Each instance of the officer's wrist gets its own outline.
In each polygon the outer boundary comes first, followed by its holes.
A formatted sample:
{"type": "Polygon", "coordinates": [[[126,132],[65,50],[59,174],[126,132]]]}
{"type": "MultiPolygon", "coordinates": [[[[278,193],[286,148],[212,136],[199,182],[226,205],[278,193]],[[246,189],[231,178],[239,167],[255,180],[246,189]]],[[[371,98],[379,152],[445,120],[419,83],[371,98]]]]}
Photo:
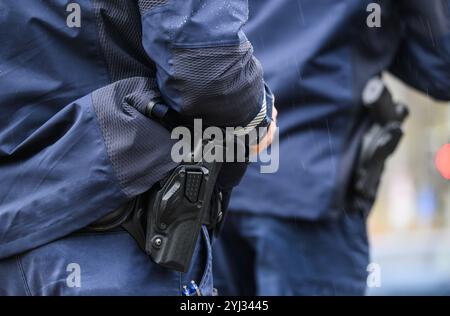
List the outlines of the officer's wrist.
{"type": "Polygon", "coordinates": [[[257,139],[262,139],[267,132],[269,127],[272,122],[272,115],[274,103],[274,97],[269,87],[264,83],[264,91],[262,95],[261,108],[260,110],[253,120],[248,124],[245,127],[239,128],[235,131],[235,136],[244,136],[256,131],[257,139]]]}

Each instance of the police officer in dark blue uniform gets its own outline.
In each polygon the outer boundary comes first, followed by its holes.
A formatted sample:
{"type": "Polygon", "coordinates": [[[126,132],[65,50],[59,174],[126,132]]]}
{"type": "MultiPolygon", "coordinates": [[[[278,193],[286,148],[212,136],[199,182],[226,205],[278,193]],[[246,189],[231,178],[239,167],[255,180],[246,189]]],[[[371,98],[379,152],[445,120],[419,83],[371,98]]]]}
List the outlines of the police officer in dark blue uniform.
{"type": "MultiPolygon", "coordinates": [[[[169,132],[159,121],[149,118],[148,106],[158,101],[185,118],[201,118],[205,126],[267,127],[271,120],[260,113],[269,113],[261,66],[253,56],[252,46],[241,29],[248,16],[247,1],[237,0],[128,0],[86,0],[12,1],[0,0],[0,198],[0,295],[7,295],[179,295],[184,292],[206,295],[212,294],[211,255],[209,231],[204,227],[194,249],[190,268],[181,273],[158,265],[150,259],[128,232],[119,226],[112,229],[90,229],[92,224],[102,220],[151,188],[177,166],[170,156],[172,143],[169,132]]],[[[155,240],[156,247],[162,240],[155,240]]]]}
{"type": "Polygon", "coordinates": [[[372,206],[382,166],[379,162],[392,152],[401,135],[400,124],[406,116],[405,108],[394,104],[378,79],[383,71],[389,71],[407,84],[437,99],[450,101],[450,12],[448,0],[354,1],[250,0],[250,17],[246,31],[265,70],[265,77],[275,94],[279,113],[280,138],[279,171],[269,174],[261,174],[258,165],[251,166],[233,197],[223,234],[215,246],[215,282],[221,294],[244,295],[361,295],[365,293],[369,250],[366,226],[367,215],[372,206]],[[385,108],[392,115],[375,115],[369,106],[373,103],[385,108]],[[376,141],[388,139],[385,144],[376,141]]]}

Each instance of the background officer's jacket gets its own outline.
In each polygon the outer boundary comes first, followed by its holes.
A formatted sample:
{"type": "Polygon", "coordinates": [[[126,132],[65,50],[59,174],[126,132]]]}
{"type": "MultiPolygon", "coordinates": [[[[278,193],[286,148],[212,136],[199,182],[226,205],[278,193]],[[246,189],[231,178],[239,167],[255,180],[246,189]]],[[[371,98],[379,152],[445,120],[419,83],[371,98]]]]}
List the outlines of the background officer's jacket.
{"type": "Polygon", "coordinates": [[[247,18],[247,2],[240,0],[75,0],[24,0],[18,1],[0,0],[0,259],[46,243],[83,227],[105,215],[132,197],[146,191],[175,165],[170,158],[171,142],[169,132],[143,115],[144,107],[155,94],[158,87],[165,101],[183,114],[204,118],[204,125],[243,126],[252,121],[261,109],[264,91],[261,67],[252,54],[252,48],[241,29],[247,18]]]}
{"type": "Polygon", "coordinates": [[[450,100],[450,0],[359,1],[355,0],[249,0],[250,16],[245,32],[254,46],[256,55],[263,65],[265,77],[276,97],[276,105],[279,109],[280,143],[280,170],[273,174],[260,174],[257,164],[251,167],[234,193],[231,206],[233,210],[246,210],[251,212],[314,220],[339,214],[346,205],[345,197],[356,153],[355,146],[360,140],[359,132],[364,120],[360,119],[362,90],[369,79],[384,70],[389,70],[406,83],[438,99],[450,100]],[[366,23],[368,3],[380,3],[382,16],[380,28],[369,28],[366,23]]]}

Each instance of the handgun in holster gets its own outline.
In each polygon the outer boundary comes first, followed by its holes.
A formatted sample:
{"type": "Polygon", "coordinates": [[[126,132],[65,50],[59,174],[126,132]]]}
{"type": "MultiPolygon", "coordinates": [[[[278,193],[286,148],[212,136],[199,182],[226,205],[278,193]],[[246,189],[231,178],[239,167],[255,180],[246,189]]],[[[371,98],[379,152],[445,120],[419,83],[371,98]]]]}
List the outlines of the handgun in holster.
{"type": "Polygon", "coordinates": [[[395,102],[390,92],[379,77],[375,77],[369,81],[364,90],[363,95],[363,103],[369,114],[369,124],[366,132],[363,137],[360,149],[360,152],[354,176],[354,185],[353,189],[356,199],[360,201],[374,201],[386,160],[395,150],[399,144],[403,135],[403,124],[409,114],[408,108],[403,104],[395,102]]]}
{"type": "MultiPolygon", "coordinates": [[[[199,143],[194,144],[191,159],[178,165],[166,178],[161,180],[147,192],[137,197],[114,213],[90,226],[90,230],[104,230],[119,225],[131,234],[141,248],[156,263],[164,267],[182,272],[186,272],[189,268],[193,253],[203,225],[212,231],[220,222],[223,216],[221,198],[221,194],[216,187],[217,178],[221,168],[221,162],[216,162],[194,161],[197,154],[212,139],[202,139],[199,143]]],[[[169,129],[181,124],[187,123],[173,111],[157,100],[150,102],[146,114],[153,119],[158,120],[169,129]]]]}
{"type": "Polygon", "coordinates": [[[203,163],[181,164],[172,172],[166,180],[160,183],[159,187],[154,188],[145,199],[144,205],[147,209],[147,213],[143,219],[146,223],[145,241],[144,250],[156,263],[162,266],[183,272],[188,270],[197,240],[200,234],[202,225],[210,225],[215,214],[220,217],[220,202],[215,203],[211,199],[219,199],[215,191],[215,185],[220,168],[220,163],[203,163]]]}

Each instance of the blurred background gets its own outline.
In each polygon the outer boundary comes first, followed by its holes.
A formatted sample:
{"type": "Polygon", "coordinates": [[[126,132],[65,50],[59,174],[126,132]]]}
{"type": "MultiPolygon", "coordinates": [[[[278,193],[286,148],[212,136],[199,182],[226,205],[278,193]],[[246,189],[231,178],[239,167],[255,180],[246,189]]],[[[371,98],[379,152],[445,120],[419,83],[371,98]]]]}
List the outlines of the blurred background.
{"type": "Polygon", "coordinates": [[[390,75],[385,75],[385,80],[396,99],[410,106],[411,114],[406,124],[406,134],[395,154],[388,162],[377,201],[370,218],[369,227],[372,248],[371,262],[378,264],[380,269],[381,283],[379,287],[373,287],[368,290],[368,295],[450,295],[450,183],[441,176],[435,166],[435,154],[445,144],[450,142],[450,107],[448,103],[436,103],[425,95],[408,88],[390,75]]]}

